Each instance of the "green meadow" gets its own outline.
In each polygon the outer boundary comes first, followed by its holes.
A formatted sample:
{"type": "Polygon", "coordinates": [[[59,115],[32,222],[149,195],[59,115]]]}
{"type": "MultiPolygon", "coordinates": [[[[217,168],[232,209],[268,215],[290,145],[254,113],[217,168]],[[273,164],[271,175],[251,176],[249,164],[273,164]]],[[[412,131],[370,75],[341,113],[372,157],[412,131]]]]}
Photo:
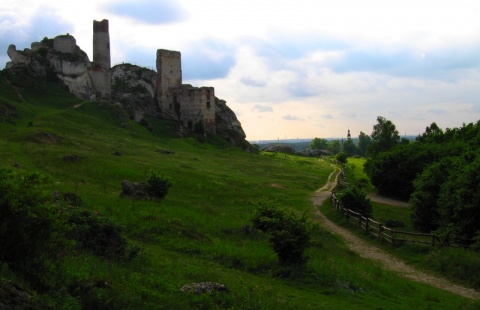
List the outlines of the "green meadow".
{"type": "Polygon", "coordinates": [[[333,169],[326,162],[313,158],[271,153],[249,153],[234,147],[217,136],[177,138],[175,123],[163,120],[149,119],[151,131],[131,120],[114,104],[102,102],[81,102],[54,84],[14,87],[0,77],[0,111],[11,111],[0,114],[0,168],[39,173],[49,176],[50,180],[44,187],[46,192],[74,193],[82,199],[87,210],[118,222],[129,245],[136,250],[136,255],[122,259],[110,259],[70,245],[49,267],[56,273],[49,290],[39,290],[24,276],[18,274],[6,263],[0,261],[0,278],[4,281],[12,281],[32,293],[34,299],[55,309],[478,309],[479,303],[429,286],[410,281],[383,269],[376,263],[362,258],[349,250],[341,239],[317,225],[313,225],[307,265],[300,267],[281,267],[265,235],[252,229],[251,221],[256,202],[266,198],[301,215],[306,214],[314,224],[316,220],[310,199],[313,192],[323,186],[333,169]],[[145,182],[153,170],[170,178],[174,183],[162,201],[121,197],[121,181],[145,182]],[[198,282],[215,282],[223,284],[229,290],[212,294],[197,294],[181,291],[182,286],[198,282]]]}

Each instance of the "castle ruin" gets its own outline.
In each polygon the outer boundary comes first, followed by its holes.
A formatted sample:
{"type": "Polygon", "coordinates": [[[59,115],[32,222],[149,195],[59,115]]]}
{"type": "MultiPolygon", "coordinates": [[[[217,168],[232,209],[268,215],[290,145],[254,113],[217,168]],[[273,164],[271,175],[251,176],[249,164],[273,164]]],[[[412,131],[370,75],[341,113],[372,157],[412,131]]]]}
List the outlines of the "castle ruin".
{"type": "MultiPolygon", "coordinates": [[[[99,21],[93,21],[93,62],[89,60],[87,54],[77,46],[75,38],[68,34],[32,43],[31,48],[23,51],[17,51],[15,45],[11,44],[7,52],[11,60],[5,68],[14,68],[29,67],[35,74],[46,78],[46,72],[50,70],[66,85],[71,93],[80,98],[93,100],[106,99],[112,99],[112,85],[116,82],[112,77],[116,69],[111,67],[109,24],[107,19],[99,21]]],[[[158,49],[156,57],[156,66],[157,72],[153,71],[146,84],[151,86],[150,98],[146,101],[154,103],[149,115],[159,116],[163,118],[177,121],[184,130],[208,133],[216,133],[216,99],[213,87],[195,87],[191,85],[182,83],[181,52],[158,49]]],[[[133,83],[140,88],[146,85],[139,79],[133,83]]],[[[134,114],[139,114],[138,121],[143,117],[143,113],[138,113],[135,109],[134,114]]],[[[239,122],[234,119],[233,123],[239,122]]],[[[244,135],[242,130],[240,135],[244,135]]]]}
{"type": "Polygon", "coordinates": [[[109,25],[108,20],[105,19],[101,21],[93,21],[93,63],[100,65],[107,70],[111,68],[110,46],[109,29],[109,25]]]}
{"type": "Polygon", "coordinates": [[[176,120],[180,122],[183,127],[191,131],[196,130],[200,130],[199,126],[203,128],[206,132],[215,132],[215,96],[213,87],[194,87],[189,84],[182,84],[181,53],[177,51],[171,51],[158,48],[157,53],[156,64],[157,70],[156,89],[157,101],[162,117],[176,120]]]}

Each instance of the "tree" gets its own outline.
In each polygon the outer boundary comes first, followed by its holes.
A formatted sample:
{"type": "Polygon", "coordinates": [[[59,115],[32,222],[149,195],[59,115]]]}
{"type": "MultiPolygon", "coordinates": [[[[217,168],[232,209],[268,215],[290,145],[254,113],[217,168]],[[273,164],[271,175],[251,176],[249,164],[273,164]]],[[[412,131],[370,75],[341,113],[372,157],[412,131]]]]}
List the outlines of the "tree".
{"type": "Polygon", "coordinates": [[[412,222],[415,228],[423,232],[430,232],[440,227],[440,215],[439,215],[437,203],[442,183],[446,176],[445,172],[449,170],[450,165],[450,159],[447,158],[427,167],[413,182],[414,187],[414,191],[411,196],[409,201],[411,208],[411,216],[412,222]]]}
{"type": "Polygon", "coordinates": [[[335,155],[341,151],[342,147],[342,146],[339,140],[331,140],[328,146],[328,150],[334,155],[335,155]]]}
{"type": "Polygon", "coordinates": [[[368,151],[368,155],[373,157],[382,152],[386,151],[390,149],[399,143],[400,137],[397,131],[395,125],[391,121],[384,118],[385,117],[377,116],[377,124],[374,125],[372,134],[371,135],[372,143],[368,151]]]}
{"type": "Polygon", "coordinates": [[[314,150],[326,150],[328,146],[328,141],[325,139],[319,138],[315,138],[310,142],[309,147],[314,150]]]}
{"type": "Polygon", "coordinates": [[[347,139],[343,144],[342,148],[345,153],[349,156],[354,156],[357,152],[357,148],[354,143],[353,140],[349,139],[347,139]]]}
{"type": "Polygon", "coordinates": [[[439,145],[411,143],[412,144],[399,145],[391,150],[380,153],[375,157],[368,158],[363,168],[373,184],[381,194],[401,199],[408,200],[414,191],[413,182],[418,175],[429,165],[448,153],[448,149],[439,145]]]}
{"type": "Polygon", "coordinates": [[[310,225],[305,216],[299,217],[292,212],[278,207],[275,203],[269,200],[263,200],[257,203],[257,207],[252,221],[254,227],[268,235],[270,243],[274,251],[278,256],[280,264],[285,265],[304,265],[308,259],[304,256],[304,252],[309,245],[310,241],[310,225]]]}
{"type": "Polygon", "coordinates": [[[429,126],[427,126],[425,131],[422,135],[417,137],[416,140],[419,142],[424,142],[430,143],[434,142],[438,143],[442,142],[443,137],[443,133],[442,129],[438,127],[438,125],[434,122],[429,126]]]}
{"type": "Polygon", "coordinates": [[[365,156],[367,151],[370,146],[372,142],[372,141],[371,137],[363,132],[360,132],[359,137],[358,146],[357,151],[358,149],[358,155],[363,156],[365,156]]]}

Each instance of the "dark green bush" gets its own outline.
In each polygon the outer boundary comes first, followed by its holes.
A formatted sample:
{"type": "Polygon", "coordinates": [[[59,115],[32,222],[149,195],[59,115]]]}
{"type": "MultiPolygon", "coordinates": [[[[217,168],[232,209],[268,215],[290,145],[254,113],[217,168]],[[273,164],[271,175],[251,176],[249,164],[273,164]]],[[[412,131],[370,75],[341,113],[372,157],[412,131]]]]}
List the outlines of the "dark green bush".
{"type": "Polygon", "coordinates": [[[370,201],[366,196],[365,192],[359,187],[354,185],[343,190],[337,194],[337,196],[341,204],[346,208],[359,213],[367,217],[371,217],[372,213],[372,207],[370,201]]]}
{"type": "Polygon", "coordinates": [[[149,187],[149,191],[152,196],[158,199],[163,199],[168,193],[169,188],[173,185],[173,183],[169,177],[163,175],[163,173],[155,172],[156,171],[151,171],[150,173],[150,177],[147,182],[149,187]]]}
{"type": "Polygon", "coordinates": [[[92,212],[82,208],[72,208],[70,212],[69,221],[73,228],[67,234],[68,238],[75,240],[80,248],[89,249],[93,254],[110,258],[122,258],[126,255],[127,244],[126,240],[121,236],[123,229],[117,222],[109,218],[101,216],[96,212],[92,212]]]}
{"type": "Polygon", "coordinates": [[[0,169],[0,261],[7,263],[12,270],[22,275],[40,289],[45,289],[48,285],[48,268],[49,262],[56,259],[67,243],[66,239],[61,237],[64,227],[64,222],[57,207],[49,200],[53,197],[43,190],[42,186],[51,180],[43,174],[14,171],[7,169],[0,169]]]}
{"type": "Polygon", "coordinates": [[[346,164],[347,162],[348,154],[344,152],[341,152],[336,155],[336,157],[337,161],[343,164],[346,164]]]}
{"type": "Polygon", "coordinates": [[[278,257],[281,265],[304,265],[308,259],[304,256],[304,252],[309,245],[310,241],[310,225],[305,216],[299,217],[290,211],[277,207],[274,202],[267,200],[263,200],[257,203],[257,207],[254,215],[252,221],[255,228],[267,234],[271,245],[278,257]]]}

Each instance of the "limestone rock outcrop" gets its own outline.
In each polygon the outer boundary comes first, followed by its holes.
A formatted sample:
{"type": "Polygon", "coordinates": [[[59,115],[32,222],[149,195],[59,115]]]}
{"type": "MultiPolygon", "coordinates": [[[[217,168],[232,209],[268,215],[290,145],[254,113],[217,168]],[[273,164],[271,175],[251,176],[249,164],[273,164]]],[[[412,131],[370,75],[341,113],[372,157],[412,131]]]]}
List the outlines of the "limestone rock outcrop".
{"type": "Polygon", "coordinates": [[[112,88],[112,99],[122,104],[125,110],[128,113],[134,117],[135,121],[140,122],[146,116],[159,116],[160,114],[159,108],[155,102],[155,86],[156,72],[152,70],[134,65],[128,64],[121,64],[115,66],[109,70],[111,76],[112,88]]]}
{"type": "Polygon", "coordinates": [[[218,99],[216,99],[215,111],[216,117],[216,132],[223,137],[232,144],[243,147],[249,147],[249,143],[245,144],[245,140],[246,136],[241,126],[241,124],[238,120],[234,112],[226,105],[226,101],[218,99]]]}
{"type": "Polygon", "coordinates": [[[69,34],[57,36],[53,39],[45,39],[40,42],[35,42],[31,44],[31,49],[17,50],[15,45],[10,45],[7,52],[11,60],[6,66],[6,69],[13,71],[26,70],[31,74],[39,78],[46,80],[50,80],[54,78],[61,80],[68,88],[71,93],[80,98],[85,99],[105,99],[110,97],[111,91],[110,77],[104,69],[91,63],[86,53],[77,46],[75,38],[69,34]]]}

